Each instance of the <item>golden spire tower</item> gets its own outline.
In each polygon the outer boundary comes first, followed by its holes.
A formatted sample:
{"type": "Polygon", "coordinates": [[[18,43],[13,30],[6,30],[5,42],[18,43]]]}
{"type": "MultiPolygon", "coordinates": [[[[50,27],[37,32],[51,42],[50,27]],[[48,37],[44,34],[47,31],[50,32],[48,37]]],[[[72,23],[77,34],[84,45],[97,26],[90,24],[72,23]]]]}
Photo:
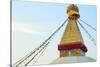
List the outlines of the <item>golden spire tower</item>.
{"type": "Polygon", "coordinates": [[[87,49],[84,44],[81,33],[78,27],[77,22],[77,21],[80,17],[79,10],[77,6],[73,4],[69,5],[71,6],[68,6],[67,10],[68,18],[69,18],[68,23],[65,29],[63,36],[62,36],[60,44],[58,45],[58,49],[60,52],[60,57],[73,56],[84,56],[85,54],[86,51],[87,53],[87,49]]]}

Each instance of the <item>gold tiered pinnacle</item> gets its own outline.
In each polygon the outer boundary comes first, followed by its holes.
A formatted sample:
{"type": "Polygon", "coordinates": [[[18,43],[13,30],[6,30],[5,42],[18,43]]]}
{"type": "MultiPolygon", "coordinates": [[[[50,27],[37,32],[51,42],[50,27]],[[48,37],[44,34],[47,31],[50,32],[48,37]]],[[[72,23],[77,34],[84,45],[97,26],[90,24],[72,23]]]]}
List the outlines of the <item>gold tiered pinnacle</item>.
{"type": "Polygon", "coordinates": [[[65,44],[67,44],[77,42],[83,42],[83,40],[81,34],[77,25],[77,20],[75,19],[69,19],[68,24],[66,27],[66,28],[63,35],[61,39],[61,42],[60,43],[64,45],[65,44]]]}
{"type": "Polygon", "coordinates": [[[69,18],[68,23],[65,29],[64,33],[62,37],[59,46],[58,44],[58,48],[60,52],[60,57],[73,56],[82,56],[80,55],[84,56],[85,54],[86,51],[87,53],[87,48],[85,46],[82,38],[81,33],[78,27],[77,22],[78,18],[80,17],[78,8],[76,7],[78,6],[76,6],[73,4],[69,6],[67,12],[67,13],[69,17],[67,18],[69,18]]]}

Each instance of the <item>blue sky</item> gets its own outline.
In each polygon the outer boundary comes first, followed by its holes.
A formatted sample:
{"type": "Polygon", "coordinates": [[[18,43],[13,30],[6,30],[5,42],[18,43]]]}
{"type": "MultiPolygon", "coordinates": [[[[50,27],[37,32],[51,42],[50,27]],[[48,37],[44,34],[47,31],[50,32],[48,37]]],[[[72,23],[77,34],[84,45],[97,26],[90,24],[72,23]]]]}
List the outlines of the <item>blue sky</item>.
{"type": "MultiPolygon", "coordinates": [[[[23,1],[13,1],[12,4],[12,19],[13,35],[13,43],[12,47],[13,63],[15,62],[24,56],[31,51],[36,47],[39,45],[62,24],[67,17],[66,11],[67,7],[70,4],[56,3],[51,3],[39,2],[23,1]]],[[[46,64],[54,60],[59,57],[59,53],[57,49],[57,45],[59,44],[61,37],[64,31],[65,25],[57,34],[52,40],[48,47],[47,48],[43,55],[39,60],[37,64],[46,64]],[[52,59],[49,59],[50,58],[52,59]]],[[[96,6],[94,5],[80,5],[78,4],[79,9],[81,17],[80,18],[85,21],[89,24],[95,28],[96,28],[96,6]]],[[[96,46],[93,45],[93,44],[83,30],[80,28],[83,38],[88,49],[88,51],[86,55],[95,59],[96,59],[96,46]]],[[[82,23],[87,30],[89,31],[92,36],[96,39],[96,32],[95,32],[88,27],[86,26],[82,23]]]]}

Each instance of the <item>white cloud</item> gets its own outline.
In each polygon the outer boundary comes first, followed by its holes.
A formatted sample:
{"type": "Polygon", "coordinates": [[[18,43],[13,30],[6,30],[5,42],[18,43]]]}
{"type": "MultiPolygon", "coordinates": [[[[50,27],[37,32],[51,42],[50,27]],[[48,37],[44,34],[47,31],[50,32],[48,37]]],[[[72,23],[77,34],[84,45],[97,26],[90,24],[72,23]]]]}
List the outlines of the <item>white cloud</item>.
{"type": "Polygon", "coordinates": [[[41,28],[39,27],[38,29],[38,26],[26,23],[18,22],[12,22],[12,30],[14,31],[26,33],[32,34],[43,35],[45,33],[41,32],[41,28]]]}

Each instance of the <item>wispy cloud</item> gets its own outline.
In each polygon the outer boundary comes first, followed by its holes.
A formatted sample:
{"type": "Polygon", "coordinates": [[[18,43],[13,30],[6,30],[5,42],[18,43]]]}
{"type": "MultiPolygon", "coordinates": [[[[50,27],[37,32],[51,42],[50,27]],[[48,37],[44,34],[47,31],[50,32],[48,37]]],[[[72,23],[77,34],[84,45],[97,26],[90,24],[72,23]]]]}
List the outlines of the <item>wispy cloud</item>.
{"type": "Polygon", "coordinates": [[[38,26],[26,23],[20,22],[14,22],[13,20],[12,25],[12,30],[14,31],[26,33],[32,34],[43,35],[45,33],[41,32],[41,28],[38,28],[38,26]]]}

